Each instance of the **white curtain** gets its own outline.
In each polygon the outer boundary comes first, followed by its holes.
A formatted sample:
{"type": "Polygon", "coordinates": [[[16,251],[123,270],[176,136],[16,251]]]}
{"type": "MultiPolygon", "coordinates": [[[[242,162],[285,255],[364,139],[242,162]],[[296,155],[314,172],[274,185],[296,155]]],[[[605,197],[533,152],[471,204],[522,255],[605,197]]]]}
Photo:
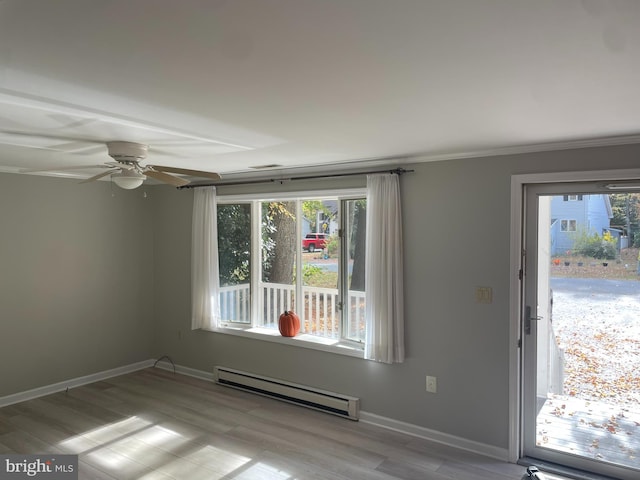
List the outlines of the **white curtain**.
{"type": "Polygon", "coordinates": [[[365,358],[386,363],[400,363],[404,361],[403,265],[402,226],[400,192],[398,175],[382,174],[367,176],[366,264],[365,279],[367,296],[366,307],[366,319],[367,323],[365,349],[365,358]]]}
{"type": "Polygon", "coordinates": [[[216,187],[203,187],[194,189],[193,217],[192,222],[192,329],[212,329],[216,327],[219,317],[219,274],[217,228],[216,187]]]}

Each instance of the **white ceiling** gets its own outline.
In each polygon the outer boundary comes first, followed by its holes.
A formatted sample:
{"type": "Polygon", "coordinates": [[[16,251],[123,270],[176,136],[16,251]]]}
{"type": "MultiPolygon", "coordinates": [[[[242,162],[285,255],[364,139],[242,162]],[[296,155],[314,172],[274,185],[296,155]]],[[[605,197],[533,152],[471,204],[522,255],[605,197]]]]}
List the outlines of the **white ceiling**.
{"type": "MultiPolygon", "coordinates": [[[[635,142],[640,140],[640,0],[307,0],[0,0],[0,171],[99,164],[108,160],[104,143],[113,139],[149,143],[149,163],[243,175],[254,167],[273,164],[290,167],[362,163],[375,159],[410,157],[428,160],[586,145],[635,142]]],[[[97,172],[79,171],[85,177],[97,172]]]]}

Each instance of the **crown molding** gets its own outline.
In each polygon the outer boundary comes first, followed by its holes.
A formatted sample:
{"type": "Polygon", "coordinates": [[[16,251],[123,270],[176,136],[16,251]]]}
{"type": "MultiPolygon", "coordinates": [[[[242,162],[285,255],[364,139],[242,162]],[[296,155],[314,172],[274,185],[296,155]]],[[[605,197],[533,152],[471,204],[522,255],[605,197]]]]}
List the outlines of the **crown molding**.
{"type": "MultiPolygon", "coordinates": [[[[329,169],[338,172],[356,171],[371,168],[397,166],[413,163],[420,163],[446,161],[463,159],[526,154],[565,150],[630,145],[640,143],[640,134],[604,137],[585,139],[517,145],[493,148],[437,153],[425,152],[373,158],[356,159],[352,160],[286,168],[265,169],[259,172],[252,170],[242,170],[226,173],[222,176],[227,180],[272,178],[279,176],[284,177],[297,174],[309,174],[325,172],[329,169]]],[[[84,179],[86,175],[69,172],[38,172],[37,175],[64,178],[84,179]]],[[[23,172],[16,167],[0,166],[0,173],[35,174],[23,172]]]]}
{"type": "Polygon", "coordinates": [[[585,139],[573,140],[517,145],[511,146],[445,153],[425,153],[408,156],[407,159],[413,162],[422,162],[443,161],[459,159],[476,158],[495,156],[515,155],[553,151],[626,145],[636,144],[640,143],[640,134],[619,136],[603,137],[585,139]]]}

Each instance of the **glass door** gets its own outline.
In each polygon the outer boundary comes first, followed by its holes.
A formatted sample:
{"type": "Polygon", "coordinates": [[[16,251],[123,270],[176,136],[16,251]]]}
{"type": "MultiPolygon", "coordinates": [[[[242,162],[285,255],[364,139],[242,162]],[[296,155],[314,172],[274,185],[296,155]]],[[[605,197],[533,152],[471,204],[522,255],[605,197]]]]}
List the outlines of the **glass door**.
{"type": "Polygon", "coordinates": [[[523,456],[530,459],[602,474],[625,480],[640,478],[640,272],[638,254],[640,243],[640,190],[612,190],[596,184],[545,184],[526,186],[524,233],[524,293],[522,331],[523,456]]]}

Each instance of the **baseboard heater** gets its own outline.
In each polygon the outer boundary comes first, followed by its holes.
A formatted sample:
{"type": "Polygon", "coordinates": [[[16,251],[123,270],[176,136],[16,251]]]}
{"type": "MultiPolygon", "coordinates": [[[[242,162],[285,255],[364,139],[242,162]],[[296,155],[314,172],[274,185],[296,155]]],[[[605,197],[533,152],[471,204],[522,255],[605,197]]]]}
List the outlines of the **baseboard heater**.
{"type": "Polygon", "coordinates": [[[359,398],[334,393],[280,380],[218,366],[214,366],[214,379],[216,383],[273,398],[355,420],[359,419],[359,398]]]}

